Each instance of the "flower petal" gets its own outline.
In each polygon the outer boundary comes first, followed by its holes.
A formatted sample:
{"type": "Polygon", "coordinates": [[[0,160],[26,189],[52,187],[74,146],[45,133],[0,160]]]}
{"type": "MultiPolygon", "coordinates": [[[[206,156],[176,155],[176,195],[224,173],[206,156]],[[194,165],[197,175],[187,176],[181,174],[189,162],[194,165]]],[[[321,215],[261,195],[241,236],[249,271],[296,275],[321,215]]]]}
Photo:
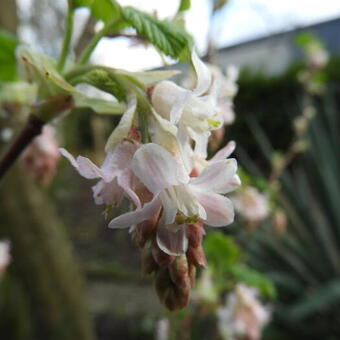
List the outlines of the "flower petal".
{"type": "Polygon", "coordinates": [[[228,159],[212,163],[202,171],[202,173],[197,177],[191,178],[190,185],[200,190],[207,191],[211,191],[217,193],[227,193],[235,189],[240,185],[238,175],[237,178],[235,176],[237,168],[237,163],[235,159],[228,159]]]}
{"type": "Polygon", "coordinates": [[[102,180],[99,181],[96,185],[92,187],[93,195],[96,204],[99,205],[103,204],[110,205],[118,206],[121,202],[123,198],[123,189],[117,184],[117,180],[115,178],[114,180],[108,183],[102,180]]]}
{"type": "Polygon", "coordinates": [[[221,195],[212,192],[208,192],[197,190],[196,193],[196,198],[204,208],[208,217],[204,220],[206,224],[212,226],[225,226],[233,222],[234,218],[234,212],[233,205],[230,199],[221,195]]]}
{"type": "Polygon", "coordinates": [[[126,170],[119,175],[118,174],[117,181],[119,186],[124,189],[124,190],[131,200],[136,206],[136,208],[141,208],[141,203],[139,198],[132,188],[133,174],[131,170],[127,169],[126,170]]]}
{"type": "Polygon", "coordinates": [[[202,95],[207,92],[211,85],[212,77],[211,78],[211,73],[207,66],[205,65],[193,50],[192,57],[192,62],[196,73],[197,79],[196,86],[193,92],[198,96],[202,95]]]}
{"type": "Polygon", "coordinates": [[[101,170],[107,174],[107,176],[111,176],[118,175],[121,171],[126,169],[130,167],[133,156],[136,150],[137,150],[140,144],[128,141],[123,141],[115,146],[114,149],[108,152],[103,164],[101,170]]]}
{"type": "Polygon", "coordinates": [[[160,249],[167,254],[173,256],[179,256],[185,254],[188,248],[188,240],[186,234],[186,230],[185,225],[177,225],[174,224],[170,225],[162,225],[158,226],[157,231],[157,235],[156,237],[157,243],[160,249]]]}
{"type": "Polygon", "coordinates": [[[162,222],[167,225],[173,223],[175,219],[177,212],[177,207],[175,204],[176,197],[173,188],[169,188],[168,190],[162,192],[160,196],[161,198],[163,209],[162,218],[162,222]]]}
{"type": "Polygon", "coordinates": [[[234,151],[236,147],[236,143],[234,141],[230,141],[228,144],[221,149],[211,158],[209,162],[213,162],[222,160],[228,158],[234,151]]]}
{"type": "Polygon", "coordinates": [[[176,203],[178,210],[182,212],[184,215],[188,217],[197,216],[202,219],[206,219],[206,213],[204,209],[200,203],[197,200],[194,193],[190,190],[190,186],[185,184],[177,186],[173,188],[176,194],[176,203]]]}
{"type": "Polygon", "coordinates": [[[176,162],[170,153],[160,146],[153,143],[145,144],[138,149],[135,154],[132,161],[132,169],[135,174],[147,188],[151,192],[156,195],[164,189],[171,186],[180,184],[177,174],[177,166],[176,162]]]}
{"type": "Polygon", "coordinates": [[[147,220],[153,217],[159,210],[161,206],[161,202],[160,201],[159,196],[155,196],[151,201],[145,204],[141,209],[137,209],[131,212],[126,213],[119,216],[113,219],[109,224],[109,228],[116,228],[120,229],[129,227],[147,220]]]}
{"type": "Polygon", "coordinates": [[[134,96],[129,99],[127,110],[123,114],[120,121],[118,125],[113,131],[110,136],[107,142],[105,147],[105,151],[108,152],[112,150],[115,146],[125,138],[127,137],[132,125],[137,104],[137,100],[135,96],[134,96]]]}
{"type": "Polygon", "coordinates": [[[59,150],[61,154],[69,160],[72,165],[76,168],[79,173],[79,174],[88,179],[101,178],[106,177],[105,175],[92,161],[85,157],[79,156],[78,156],[76,160],[68,151],[62,148],[59,149],[59,150]]]}

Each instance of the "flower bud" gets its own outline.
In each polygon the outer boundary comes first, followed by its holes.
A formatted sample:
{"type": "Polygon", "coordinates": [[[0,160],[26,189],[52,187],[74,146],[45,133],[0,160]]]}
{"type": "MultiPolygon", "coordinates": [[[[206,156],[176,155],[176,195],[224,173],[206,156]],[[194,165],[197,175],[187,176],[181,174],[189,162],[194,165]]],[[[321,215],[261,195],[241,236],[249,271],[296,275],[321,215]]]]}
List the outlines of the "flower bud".
{"type": "Polygon", "coordinates": [[[203,223],[199,221],[194,224],[187,225],[186,230],[187,235],[190,246],[195,247],[195,248],[201,245],[203,237],[204,233],[205,234],[203,226],[203,223]]]}
{"type": "Polygon", "coordinates": [[[189,263],[197,267],[201,266],[205,266],[208,264],[207,263],[204,251],[201,245],[195,248],[190,246],[189,247],[186,254],[189,263]]]}
{"type": "Polygon", "coordinates": [[[175,257],[167,254],[160,249],[156,243],[157,242],[154,242],[152,248],[152,255],[156,263],[161,267],[167,267],[172,264],[175,259],[175,257]]]}
{"type": "Polygon", "coordinates": [[[143,248],[141,251],[141,257],[142,269],[142,273],[146,275],[146,274],[150,274],[158,269],[158,266],[154,259],[150,248],[143,248]]]}
{"type": "Polygon", "coordinates": [[[190,281],[188,267],[188,262],[186,256],[183,255],[181,256],[176,257],[172,264],[170,265],[169,270],[170,276],[175,285],[179,287],[184,289],[188,288],[190,291],[190,281]]]}

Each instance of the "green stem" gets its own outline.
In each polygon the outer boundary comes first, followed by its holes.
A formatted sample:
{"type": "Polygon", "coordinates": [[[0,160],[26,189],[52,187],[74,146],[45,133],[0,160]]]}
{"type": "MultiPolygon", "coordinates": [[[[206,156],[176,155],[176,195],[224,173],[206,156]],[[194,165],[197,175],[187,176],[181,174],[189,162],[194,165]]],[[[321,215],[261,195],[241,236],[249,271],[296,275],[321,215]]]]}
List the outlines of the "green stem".
{"type": "Polygon", "coordinates": [[[62,71],[65,65],[66,60],[69,50],[73,31],[74,11],[74,9],[69,2],[68,6],[68,10],[66,18],[65,29],[65,31],[63,39],[62,48],[58,61],[57,66],[57,70],[62,71]]]}
{"type": "Polygon", "coordinates": [[[105,24],[105,26],[98,32],[96,34],[87,46],[79,58],[79,64],[82,65],[88,62],[89,59],[94,50],[101,38],[102,38],[109,34],[112,29],[120,22],[120,20],[114,19],[105,24]]]}

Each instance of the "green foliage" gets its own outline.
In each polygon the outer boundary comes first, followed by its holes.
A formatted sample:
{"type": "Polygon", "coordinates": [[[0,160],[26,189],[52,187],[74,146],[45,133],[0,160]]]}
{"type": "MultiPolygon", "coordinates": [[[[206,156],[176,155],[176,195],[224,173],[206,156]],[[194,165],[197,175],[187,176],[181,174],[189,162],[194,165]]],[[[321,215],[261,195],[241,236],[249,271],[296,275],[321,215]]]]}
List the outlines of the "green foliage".
{"type": "Polygon", "coordinates": [[[72,7],[73,8],[84,7],[88,7],[92,5],[93,5],[94,2],[98,2],[95,0],[69,0],[69,2],[72,7]]]}
{"type": "Polygon", "coordinates": [[[95,0],[90,6],[91,12],[95,18],[102,21],[107,22],[120,16],[120,7],[118,3],[116,1],[112,0],[95,0]]]}
{"type": "Polygon", "coordinates": [[[227,236],[222,233],[215,232],[206,236],[204,243],[204,249],[208,260],[209,266],[212,271],[214,282],[217,288],[223,290],[230,287],[232,283],[238,282],[242,282],[250,286],[256,287],[264,296],[271,298],[275,298],[276,294],[275,288],[269,279],[259,272],[249,267],[245,264],[243,255],[240,249],[236,244],[231,237],[227,236]]]}
{"type": "Polygon", "coordinates": [[[16,61],[15,50],[18,43],[17,39],[6,31],[0,29],[0,47],[1,45],[0,54],[0,82],[11,81],[15,80],[16,76],[16,61]]]}
{"type": "Polygon", "coordinates": [[[296,36],[295,41],[296,44],[301,47],[305,47],[310,44],[313,43],[315,43],[316,39],[315,38],[312,34],[305,32],[304,33],[300,33],[300,34],[296,36]]]}
{"type": "Polygon", "coordinates": [[[181,0],[179,5],[178,12],[186,11],[186,10],[190,9],[191,5],[191,0],[181,0]]]}
{"type": "Polygon", "coordinates": [[[272,282],[265,276],[259,272],[243,264],[237,264],[230,268],[230,272],[233,277],[239,281],[243,282],[250,286],[256,287],[263,295],[273,299],[276,297],[276,290],[272,282]]]}
{"type": "Polygon", "coordinates": [[[122,10],[122,15],[125,21],[135,28],[138,34],[143,37],[158,49],[170,57],[177,58],[181,55],[183,51],[191,45],[191,40],[187,33],[180,27],[166,20],[161,21],[151,16],[132,7],[124,7],[122,10]]]}
{"type": "Polygon", "coordinates": [[[204,241],[204,249],[208,259],[210,265],[211,265],[217,270],[222,272],[229,268],[237,263],[241,256],[240,250],[233,240],[229,237],[221,233],[216,232],[207,235],[204,241]]]}
{"type": "MultiPolygon", "coordinates": [[[[255,234],[255,241],[247,242],[250,254],[249,261],[257,269],[266,273],[275,283],[281,298],[280,303],[274,307],[275,313],[274,324],[285,333],[300,338],[338,338],[340,334],[338,327],[340,311],[339,295],[340,287],[339,281],[340,269],[340,214],[339,210],[340,194],[340,161],[337,155],[340,148],[338,105],[337,99],[339,95],[338,85],[334,84],[327,84],[327,91],[322,98],[309,98],[309,105],[316,107],[317,113],[310,126],[307,137],[309,147],[305,153],[298,158],[290,170],[285,172],[281,178],[281,192],[278,198],[289,220],[289,224],[286,234],[280,238],[272,232],[273,228],[270,224],[255,234]]],[[[266,136],[267,134],[259,124],[253,124],[252,127],[255,138],[269,161],[274,149],[266,136]]],[[[327,70],[327,74],[338,82],[334,75],[327,70]]],[[[303,106],[303,102],[296,110],[303,106]]],[[[283,113],[286,108],[282,107],[283,113]]]]}

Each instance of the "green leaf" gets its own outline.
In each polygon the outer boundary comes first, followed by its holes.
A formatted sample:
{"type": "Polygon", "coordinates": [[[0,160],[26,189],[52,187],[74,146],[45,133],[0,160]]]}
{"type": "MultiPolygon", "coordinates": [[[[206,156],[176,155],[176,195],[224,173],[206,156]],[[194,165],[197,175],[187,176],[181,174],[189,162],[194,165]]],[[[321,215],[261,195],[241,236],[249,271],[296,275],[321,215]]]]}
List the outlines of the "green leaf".
{"type": "Polygon", "coordinates": [[[124,20],[130,25],[135,28],[138,34],[143,37],[163,53],[174,58],[178,58],[184,50],[191,48],[191,38],[182,28],[168,21],[162,21],[158,19],[131,7],[124,7],[121,11],[124,20]]]}
{"type": "Polygon", "coordinates": [[[121,8],[117,1],[111,0],[95,0],[90,7],[92,13],[94,17],[105,22],[107,22],[114,19],[119,17],[121,8]]]}
{"type": "Polygon", "coordinates": [[[70,2],[73,8],[84,7],[88,7],[92,5],[95,1],[96,0],[70,0],[70,2]]]}
{"type": "Polygon", "coordinates": [[[308,317],[313,314],[322,313],[331,310],[335,307],[339,305],[340,299],[340,280],[336,279],[326,284],[325,284],[320,288],[312,293],[312,295],[309,291],[307,296],[303,297],[303,299],[291,308],[289,310],[289,314],[293,319],[298,320],[308,317]]]}
{"type": "Polygon", "coordinates": [[[222,234],[223,233],[213,232],[215,233],[208,234],[205,239],[203,244],[204,248],[208,261],[208,263],[215,267],[218,270],[226,272],[230,266],[232,266],[239,260],[241,256],[241,252],[237,246],[231,238],[222,234]]]}
{"type": "Polygon", "coordinates": [[[16,76],[16,61],[15,50],[17,46],[18,42],[16,38],[7,32],[0,29],[0,47],[1,45],[0,52],[0,81],[11,81],[15,80],[16,76]]]}
{"type": "Polygon", "coordinates": [[[246,266],[242,264],[237,264],[230,268],[230,273],[233,277],[239,281],[241,281],[250,286],[256,287],[262,294],[270,298],[276,298],[276,290],[274,286],[270,280],[265,276],[259,272],[246,266]]]}
{"type": "Polygon", "coordinates": [[[191,6],[191,0],[181,0],[179,5],[178,12],[184,11],[188,10],[191,6]]]}
{"type": "Polygon", "coordinates": [[[127,90],[121,77],[120,77],[112,72],[107,71],[102,69],[91,71],[76,79],[77,84],[82,83],[86,83],[95,87],[103,91],[113,95],[119,101],[125,100],[127,90]]]}
{"type": "Polygon", "coordinates": [[[18,58],[18,65],[19,71],[26,82],[37,84],[38,88],[38,99],[40,99],[61,94],[72,94],[76,90],[57,72],[55,65],[55,60],[49,58],[41,54],[32,51],[22,46],[19,47],[17,52],[18,58]]]}
{"type": "Polygon", "coordinates": [[[101,114],[118,115],[122,114],[125,110],[125,105],[121,103],[115,101],[111,101],[103,99],[94,98],[88,97],[84,95],[81,93],[76,93],[75,95],[74,93],[75,106],[78,107],[83,108],[81,107],[86,107],[90,108],[97,113],[101,114]]]}
{"type": "Polygon", "coordinates": [[[156,83],[160,81],[168,79],[180,73],[181,72],[176,70],[158,71],[134,72],[130,72],[122,70],[115,71],[119,74],[125,75],[130,77],[145,85],[148,85],[156,83]]]}

